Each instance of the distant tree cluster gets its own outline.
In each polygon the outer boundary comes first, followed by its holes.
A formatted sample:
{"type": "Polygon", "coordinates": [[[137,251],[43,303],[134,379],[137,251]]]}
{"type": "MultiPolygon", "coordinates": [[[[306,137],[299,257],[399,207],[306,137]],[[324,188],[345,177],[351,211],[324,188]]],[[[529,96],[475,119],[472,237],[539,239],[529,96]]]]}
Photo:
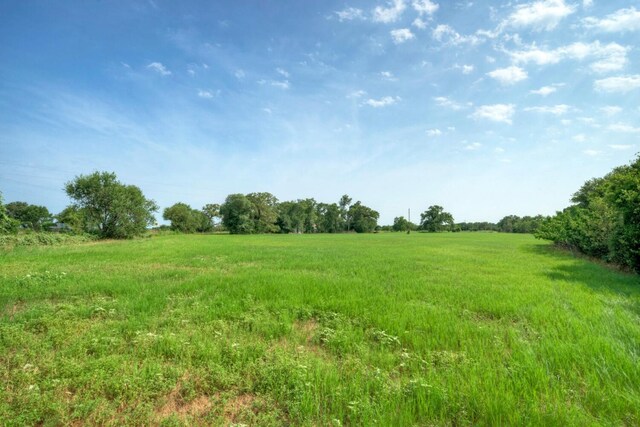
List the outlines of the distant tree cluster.
{"type": "Polygon", "coordinates": [[[574,195],[572,199],[573,204],[542,223],[536,233],[537,237],[553,241],[558,244],[576,249],[590,256],[596,257],[628,267],[640,272],[640,156],[630,164],[618,167],[604,177],[589,180],[574,195]]]}
{"type": "Polygon", "coordinates": [[[342,196],[339,202],[330,204],[318,202],[312,198],[281,202],[273,194],[265,193],[236,194],[230,194],[219,208],[223,226],[232,234],[273,233],[333,233],[354,231],[359,233],[370,232],[376,230],[379,213],[358,201],[352,204],[352,199],[346,195],[342,196]]]}

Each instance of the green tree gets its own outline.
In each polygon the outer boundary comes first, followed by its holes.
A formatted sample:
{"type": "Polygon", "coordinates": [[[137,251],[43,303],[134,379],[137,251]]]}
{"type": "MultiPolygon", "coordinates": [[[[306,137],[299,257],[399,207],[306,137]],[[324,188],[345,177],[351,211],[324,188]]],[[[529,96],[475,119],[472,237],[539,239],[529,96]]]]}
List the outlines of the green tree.
{"type": "Polygon", "coordinates": [[[2,194],[0,191],[0,234],[15,233],[19,226],[19,222],[8,215],[6,208],[3,202],[2,194]]]}
{"type": "Polygon", "coordinates": [[[379,216],[378,212],[364,205],[359,201],[350,206],[348,216],[351,221],[351,225],[352,229],[359,233],[370,232],[374,231],[376,229],[379,216]]]}
{"type": "Polygon", "coordinates": [[[444,207],[437,205],[431,205],[426,211],[421,214],[421,222],[420,226],[423,231],[436,232],[448,230],[451,231],[454,226],[454,221],[453,216],[449,213],[444,211],[444,207]]]}
{"type": "Polygon", "coordinates": [[[351,219],[349,216],[349,209],[352,202],[352,198],[345,194],[340,199],[338,204],[339,204],[342,222],[344,226],[344,231],[349,231],[351,227],[351,219]]]}
{"type": "Polygon", "coordinates": [[[416,224],[412,223],[402,216],[394,218],[394,222],[392,228],[392,230],[397,232],[402,231],[409,231],[416,230],[417,228],[416,224]]]}
{"type": "Polygon", "coordinates": [[[219,219],[221,217],[220,212],[220,204],[206,204],[202,209],[203,214],[205,215],[209,222],[211,230],[216,227],[216,219],[219,219]]]}
{"type": "Polygon", "coordinates": [[[163,210],[163,219],[167,220],[171,222],[171,229],[185,233],[194,233],[201,225],[202,221],[198,211],[193,210],[190,206],[184,203],[179,202],[163,210]]]}
{"type": "Polygon", "coordinates": [[[246,199],[250,202],[252,207],[251,216],[253,223],[253,232],[258,233],[264,233],[277,232],[278,228],[277,224],[278,212],[277,208],[278,202],[277,198],[270,193],[266,192],[261,192],[257,193],[251,193],[246,195],[246,199]]]}
{"type": "Polygon", "coordinates": [[[253,213],[253,205],[245,195],[241,194],[231,194],[226,198],[224,203],[220,206],[220,213],[222,217],[222,222],[226,229],[233,234],[248,234],[254,232],[254,226],[252,217],[253,213]]]}
{"type": "Polygon", "coordinates": [[[13,202],[6,205],[6,209],[9,216],[17,220],[24,226],[36,231],[40,231],[47,228],[47,226],[52,224],[53,217],[45,206],[31,205],[25,202],[21,202],[13,202]]]}
{"type": "Polygon", "coordinates": [[[90,232],[96,232],[102,238],[130,238],[144,233],[147,227],[155,223],[154,213],[159,209],[154,201],[145,198],[141,190],[137,186],[121,184],[114,173],[102,172],[95,172],[89,175],[80,175],[65,185],[65,191],[70,198],[75,201],[75,206],[83,211],[86,230],[90,232]]]}
{"type": "Polygon", "coordinates": [[[76,233],[80,233],[86,229],[86,220],[84,216],[84,211],[76,206],[72,205],[67,207],[56,216],[57,221],[64,224],[69,228],[71,232],[76,233]]]}

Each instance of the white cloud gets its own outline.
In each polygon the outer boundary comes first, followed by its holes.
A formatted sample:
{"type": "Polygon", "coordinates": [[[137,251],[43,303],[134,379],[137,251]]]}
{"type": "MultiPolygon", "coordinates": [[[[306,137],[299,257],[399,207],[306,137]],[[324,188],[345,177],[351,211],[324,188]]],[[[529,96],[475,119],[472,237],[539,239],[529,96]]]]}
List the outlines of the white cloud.
{"type": "Polygon", "coordinates": [[[395,44],[400,44],[415,38],[415,36],[409,29],[405,28],[401,29],[396,29],[391,31],[390,33],[392,37],[395,44]]]}
{"type": "Polygon", "coordinates": [[[573,140],[577,142],[585,142],[587,138],[586,139],[586,135],[582,134],[577,134],[572,137],[573,140]]]}
{"type": "Polygon", "coordinates": [[[246,75],[244,71],[242,69],[238,69],[234,72],[234,76],[239,80],[240,80],[244,79],[246,75]]]}
{"type": "Polygon", "coordinates": [[[363,90],[355,90],[357,91],[352,91],[348,96],[347,94],[347,98],[360,98],[365,95],[367,94],[367,92],[363,90]]]}
{"type": "Polygon", "coordinates": [[[475,68],[473,65],[468,65],[465,64],[461,65],[455,65],[455,67],[453,68],[460,69],[463,74],[467,75],[473,72],[475,68]]]}
{"type": "Polygon", "coordinates": [[[373,19],[375,22],[388,23],[396,22],[401,16],[406,8],[404,0],[393,0],[387,3],[388,7],[377,6],[373,12],[373,19]]]}
{"type": "Polygon", "coordinates": [[[612,144],[608,146],[614,150],[627,150],[633,147],[633,145],[627,144],[612,144]]]}
{"type": "Polygon", "coordinates": [[[570,109],[569,105],[562,104],[552,106],[542,106],[530,107],[523,109],[526,111],[545,113],[556,115],[562,115],[567,113],[570,109]]]}
{"type": "Polygon", "coordinates": [[[267,114],[272,114],[272,110],[270,108],[266,107],[261,109],[263,110],[262,111],[266,113],[267,114]]]}
{"type": "Polygon", "coordinates": [[[437,129],[430,129],[426,131],[427,135],[430,137],[436,137],[442,135],[442,131],[436,128],[437,129]]]}
{"type": "Polygon", "coordinates": [[[595,90],[602,92],[618,92],[625,93],[640,88],[640,75],[634,75],[611,77],[603,79],[597,80],[594,83],[595,90]]]}
{"type": "Polygon", "coordinates": [[[557,91],[557,88],[553,86],[544,86],[539,89],[535,90],[530,90],[529,93],[543,96],[544,97],[548,96],[548,95],[557,91]]]}
{"type": "Polygon", "coordinates": [[[389,106],[394,104],[400,100],[400,98],[398,97],[385,96],[377,100],[375,99],[368,99],[365,103],[365,104],[375,108],[379,108],[389,106]]]}
{"type": "Polygon", "coordinates": [[[495,153],[500,154],[504,153],[505,151],[506,150],[500,147],[496,147],[494,150],[495,153]]]}
{"type": "Polygon", "coordinates": [[[149,64],[148,63],[147,68],[159,73],[160,74],[164,76],[171,75],[172,73],[161,63],[157,62],[153,62],[149,64]]]}
{"type": "Polygon", "coordinates": [[[600,108],[600,112],[601,110],[605,115],[610,117],[620,113],[622,110],[622,108],[618,106],[606,106],[600,108]]]}
{"type": "Polygon", "coordinates": [[[388,71],[382,71],[381,73],[380,71],[380,76],[385,80],[392,81],[396,81],[397,79],[393,74],[392,72],[388,71]]]}
{"type": "Polygon", "coordinates": [[[511,66],[509,67],[495,70],[491,72],[487,73],[487,75],[498,81],[502,84],[507,85],[511,85],[528,78],[527,72],[521,68],[516,66],[511,66]]]}
{"type": "Polygon", "coordinates": [[[593,17],[588,17],[582,20],[584,26],[589,29],[593,29],[604,32],[616,32],[635,31],[640,30],[640,11],[636,10],[634,6],[626,9],[621,9],[600,19],[593,17]]]}
{"type": "Polygon", "coordinates": [[[597,150],[589,149],[583,151],[584,154],[590,156],[596,156],[600,154],[601,152],[597,150]]]}
{"type": "Polygon", "coordinates": [[[533,28],[539,30],[551,30],[555,28],[561,20],[575,12],[576,7],[570,4],[566,4],[563,0],[542,0],[515,6],[515,10],[500,27],[529,28],[533,28]]]}
{"type": "Polygon", "coordinates": [[[446,97],[434,97],[434,99],[439,106],[447,108],[454,110],[460,110],[468,106],[472,105],[473,104],[469,103],[465,105],[452,100],[446,97]]]}
{"type": "Polygon", "coordinates": [[[515,63],[519,64],[534,63],[538,65],[546,65],[559,63],[560,61],[569,59],[578,60],[584,60],[591,59],[596,61],[591,64],[591,69],[596,72],[600,73],[619,70],[623,68],[627,62],[627,54],[631,49],[614,42],[605,45],[596,41],[589,44],[579,42],[549,50],[541,49],[534,45],[526,50],[507,52],[515,63]]]}
{"type": "Polygon", "coordinates": [[[285,90],[290,88],[290,84],[289,81],[285,80],[283,81],[271,81],[270,85],[281,89],[285,89],[285,90]]]}
{"type": "Polygon", "coordinates": [[[453,28],[448,25],[444,24],[439,24],[432,32],[432,37],[439,42],[451,44],[455,45],[469,43],[467,44],[475,45],[483,41],[475,35],[471,35],[465,36],[458,33],[453,28]]]}
{"type": "Polygon", "coordinates": [[[209,91],[203,90],[199,90],[198,92],[198,96],[202,98],[209,99],[210,99],[214,98],[214,94],[209,91]]]}
{"type": "Polygon", "coordinates": [[[495,104],[493,105],[485,105],[477,107],[471,117],[477,119],[485,119],[497,122],[501,122],[509,124],[513,123],[512,122],[512,118],[515,112],[515,106],[512,104],[495,104]]]}
{"type": "Polygon", "coordinates": [[[428,15],[432,15],[439,9],[439,4],[432,2],[429,0],[414,0],[412,4],[413,8],[422,16],[424,14],[428,15]]]}
{"type": "Polygon", "coordinates": [[[341,11],[336,11],[335,14],[337,15],[340,22],[346,21],[350,21],[358,19],[365,19],[364,15],[362,10],[357,8],[349,7],[341,11]]]}
{"type": "Polygon", "coordinates": [[[478,143],[479,142],[475,142],[473,143],[468,144],[464,147],[465,149],[466,150],[473,151],[478,149],[482,147],[482,144],[478,143]]]}
{"type": "Polygon", "coordinates": [[[615,132],[628,133],[640,133],[640,127],[635,127],[627,124],[621,123],[615,123],[617,124],[612,124],[608,126],[608,129],[615,132]]]}
{"type": "Polygon", "coordinates": [[[281,68],[276,68],[276,72],[284,77],[288,79],[290,76],[289,72],[281,68]]]}
{"type": "Polygon", "coordinates": [[[412,25],[419,29],[421,29],[423,30],[427,28],[427,22],[418,17],[413,21],[412,25]]]}

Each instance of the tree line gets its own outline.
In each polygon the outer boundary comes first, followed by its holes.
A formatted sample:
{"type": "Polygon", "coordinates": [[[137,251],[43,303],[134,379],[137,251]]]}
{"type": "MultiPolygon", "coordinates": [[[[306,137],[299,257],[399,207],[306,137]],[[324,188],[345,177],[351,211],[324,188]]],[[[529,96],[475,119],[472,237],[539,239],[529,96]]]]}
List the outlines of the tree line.
{"type": "MultiPolygon", "coordinates": [[[[434,232],[479,231],[484,230],[523,233],[534,233],[545,218],[541,216],[531,217],[506,216],[496,224],[487,222],[469,223],[455,223],[453,215],[438,205],[429,206],[420,216],[420,222],[416,224],[401,216],[394,219],[393,225],[378,227],[379,213],[359,201],[354,202],[350,196],[344,194],[336,203],[323,203],[311,198],[280,202],[273,194],[266,192],[257,192],[246,194],[229,194],[222,204],[210,203],[198,210],[183,202],[178,202],[162,211],[162,217],[171,224],[161,227],[184,233],[227,231],[233,234],[280,233],[337,233],[348,232],[365,233],[379,230],[405,232],[415,231],[434,232]]],[[[160,209],[154,201],[146,198],[138,186],[122,184],[114,173],[96,172],[88,175],[80,175],[65,184],[64,190],[73,202],[57,215],[52,215],[45,206],[30,205],[24,202],[14,202],[4,205],[0,198],[0,233],[16,232],[19,228],[40,231],[54,229],[76,233],[90,233],[102,238],[129,238],[145,233],[148,228],[156,225],[155,213],[160,209]]]]}
{"type": "Polygon", "coordinates": [[[572,197],[572,205],[559,212],[554,216],[544,221],[536,232],[536,237],[553,241],[557,244],[577,250],[585,254],[624,266],[640,273],[640,156],[628,165],[617,167],[603,177],[588,180],[572,197]]]}

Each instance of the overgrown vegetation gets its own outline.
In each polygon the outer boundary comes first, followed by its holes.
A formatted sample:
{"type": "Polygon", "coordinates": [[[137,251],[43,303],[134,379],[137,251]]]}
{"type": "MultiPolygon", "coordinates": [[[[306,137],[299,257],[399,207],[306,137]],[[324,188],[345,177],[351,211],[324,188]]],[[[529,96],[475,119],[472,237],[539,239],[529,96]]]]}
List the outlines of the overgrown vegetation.
{"type": "Polygon", "coordinates": [[[585,254],[624,266],[640,273],[640,157],[628,165],[618,167],[604,177],[588,180],[572,198],[574,204],[543,223],[536,233],[537,237],[553,241],[558,244],[578,250],[585,254]]]}
{"type": "Polygon", "coordinates": [[[0,256],[0,417],[4,425],[347,425],[636,425],[640,424],[640,324],[638,320],[640,293],[637,276],[621,274],[572,256],[528,235],[472,233],[265,235],[170,235],[153,238],[59,247],[16,248],[0,256]]]}

